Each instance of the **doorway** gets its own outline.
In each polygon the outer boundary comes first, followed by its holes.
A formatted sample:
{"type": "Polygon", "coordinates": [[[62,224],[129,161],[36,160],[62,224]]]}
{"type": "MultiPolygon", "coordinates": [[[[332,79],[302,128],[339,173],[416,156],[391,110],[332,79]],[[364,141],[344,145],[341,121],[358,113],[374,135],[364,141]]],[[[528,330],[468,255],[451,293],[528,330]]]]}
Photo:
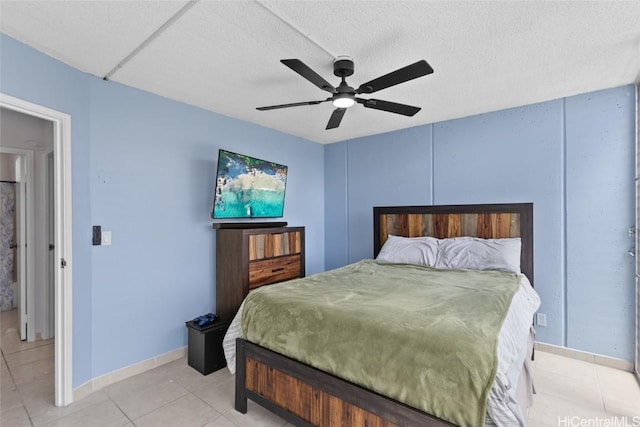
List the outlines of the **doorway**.
{"type": "Polygon", "coordinates": [[[18,339],[25,341],[34,342],[36,337],[36,328],[34,303],[37,289],[37,279],[34,273],[36,264],[43,262],[34,257],[34,248],[40,243],[34,227],[34,213],[38,207],[34,203],[34,152],[11,142],[16,141],[43,126],[48,123],[37,119],[32,119],[28,116],[14,116],[27,118],[27,122],[11,120],[11,113],[1,108],[2,134],[3,144],[0,148],[0,158],[2,162],[2,228],[3,248],[0,258],[2,266],[2,275],[0,283],[0,291],[3,297],[1,312],[12,311],[16,313],[6,313],[3,317],[15,320],[18,339]]]}
{"type": "Polygon", "coordinates": [[[0,154],[0,259],[0,312],[17,310],[17,268],[15,268],[17,253],[16,195],[15,166],[16,157],[8,154],[0,154]]]}
{"type": "MultiPolygon", "coordinates": [[[[53,318],[54,327],[42,328],[40,334],[44,337],[52,331],[55,338],[54,351],[54,390],[56,406],[66,406],[73,401],[72,374],[72,307],[71,212],[71,119],[69,115],[16,98],[0,93],[0,106],[2,110],[48,121],[53,142],[51,150],[42,150],[38,155],[38,167],[48,172],[47,163],[53,178],[52,198],[53,204],[48,214],[52,219],[53,242],[46,243],[49,234],[46,230],[45,207],[39,211],[44,236],[41,248],[35,248],[35,243],[28,244],[34,232],[26,233],[26,247],[31,255],[27,254],[27,259],[35,260],[36,249],[39,253],[39,258],[47,260],[51,258],[49,250],[53,251],[53,289],[49,288],[49,296],[42,299],[43,301],[53,301],[53,309],[40,313],[42,319],[53,318]]],[[[36,309],[33,291],[27,294],[27,320],[36,309]]],[[[48,197],[45,190],[40,197],[42,206],[46,207],[48,197]]],[[[40,276],[49,275],[49,269],[44,262],[40,276]]],[[[27,341],[32,333],[35,341],[35,330],[27,325],[27,341]]],[[[34,191],[26,188],[27,201],[34,196],[34,191]]],[[[3,143],[0,152],[13,151],[3,143]]],[[[46,188],[46,179],[42,178],[40,184],[46,188]]],[[[26,212],[35,215],[34,210],[27,207],[26,212]]],[[[35,276],[35,270],[30,276],[27,270],[27,279],[35,276]]],[[[35,264],[27,262],[27,269],[35,264]]],[[[42,285],[44,289],[51,285],[42,285]]],[[[46,302],[39,307],[47,306],[46,302]]]]}

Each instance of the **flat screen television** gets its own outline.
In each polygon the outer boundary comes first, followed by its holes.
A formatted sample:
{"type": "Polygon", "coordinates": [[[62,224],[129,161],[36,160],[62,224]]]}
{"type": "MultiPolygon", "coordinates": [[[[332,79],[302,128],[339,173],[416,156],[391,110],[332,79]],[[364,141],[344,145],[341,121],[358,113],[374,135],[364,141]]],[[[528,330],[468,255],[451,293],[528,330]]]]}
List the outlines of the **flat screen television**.
{"type": "Polygon", "coordinates": [[[286,183],[287,177],[287,166],[220,149],[218,158],[215,192],[211,218],[217,219],[258,218],[279,218],[283,216],[286,183]]]}

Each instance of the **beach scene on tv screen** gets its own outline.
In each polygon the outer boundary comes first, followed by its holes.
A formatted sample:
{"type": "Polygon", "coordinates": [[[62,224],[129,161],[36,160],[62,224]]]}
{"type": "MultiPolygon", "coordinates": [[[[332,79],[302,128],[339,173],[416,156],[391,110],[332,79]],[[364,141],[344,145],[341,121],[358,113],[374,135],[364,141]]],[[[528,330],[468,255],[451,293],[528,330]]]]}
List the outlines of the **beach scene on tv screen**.
{"type": "Polygon", "coordinates": [[[287,172],[287,167],[275,163],[221,150],[219,156],[213,214],[213,218],[271,218],[282,217],[283,212],[287,172]]]}

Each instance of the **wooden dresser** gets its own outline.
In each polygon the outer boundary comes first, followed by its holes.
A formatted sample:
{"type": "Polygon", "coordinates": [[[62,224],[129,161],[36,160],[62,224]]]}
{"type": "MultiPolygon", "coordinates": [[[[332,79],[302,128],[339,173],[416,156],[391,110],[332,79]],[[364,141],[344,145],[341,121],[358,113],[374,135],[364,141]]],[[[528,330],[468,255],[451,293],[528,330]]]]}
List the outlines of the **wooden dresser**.
{"type": "Polygon", "coordinates": [[[258,287],[305,276],[304,227],[273,227],[275,228],[231,229],[222,228],[216,230],[216,312],[222,319],[231,321],[249,291],[258,287]]]}

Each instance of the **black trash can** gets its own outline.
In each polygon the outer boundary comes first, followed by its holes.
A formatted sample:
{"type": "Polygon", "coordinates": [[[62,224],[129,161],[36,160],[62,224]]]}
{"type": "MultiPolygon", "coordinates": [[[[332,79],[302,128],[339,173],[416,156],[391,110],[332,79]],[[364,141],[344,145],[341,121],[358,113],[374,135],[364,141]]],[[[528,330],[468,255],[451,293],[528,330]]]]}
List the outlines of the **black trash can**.
{"type": "Polygon", "coordinates": [[[188,365],[205,375],[218,370],[226,366],[226,362],[222,345],[223,339],[228,326],[228,322],[217,320],[215,322],[205,327],[201,328],[193,324],[193,321],[186,322],[188,333],[188,365]]]}

